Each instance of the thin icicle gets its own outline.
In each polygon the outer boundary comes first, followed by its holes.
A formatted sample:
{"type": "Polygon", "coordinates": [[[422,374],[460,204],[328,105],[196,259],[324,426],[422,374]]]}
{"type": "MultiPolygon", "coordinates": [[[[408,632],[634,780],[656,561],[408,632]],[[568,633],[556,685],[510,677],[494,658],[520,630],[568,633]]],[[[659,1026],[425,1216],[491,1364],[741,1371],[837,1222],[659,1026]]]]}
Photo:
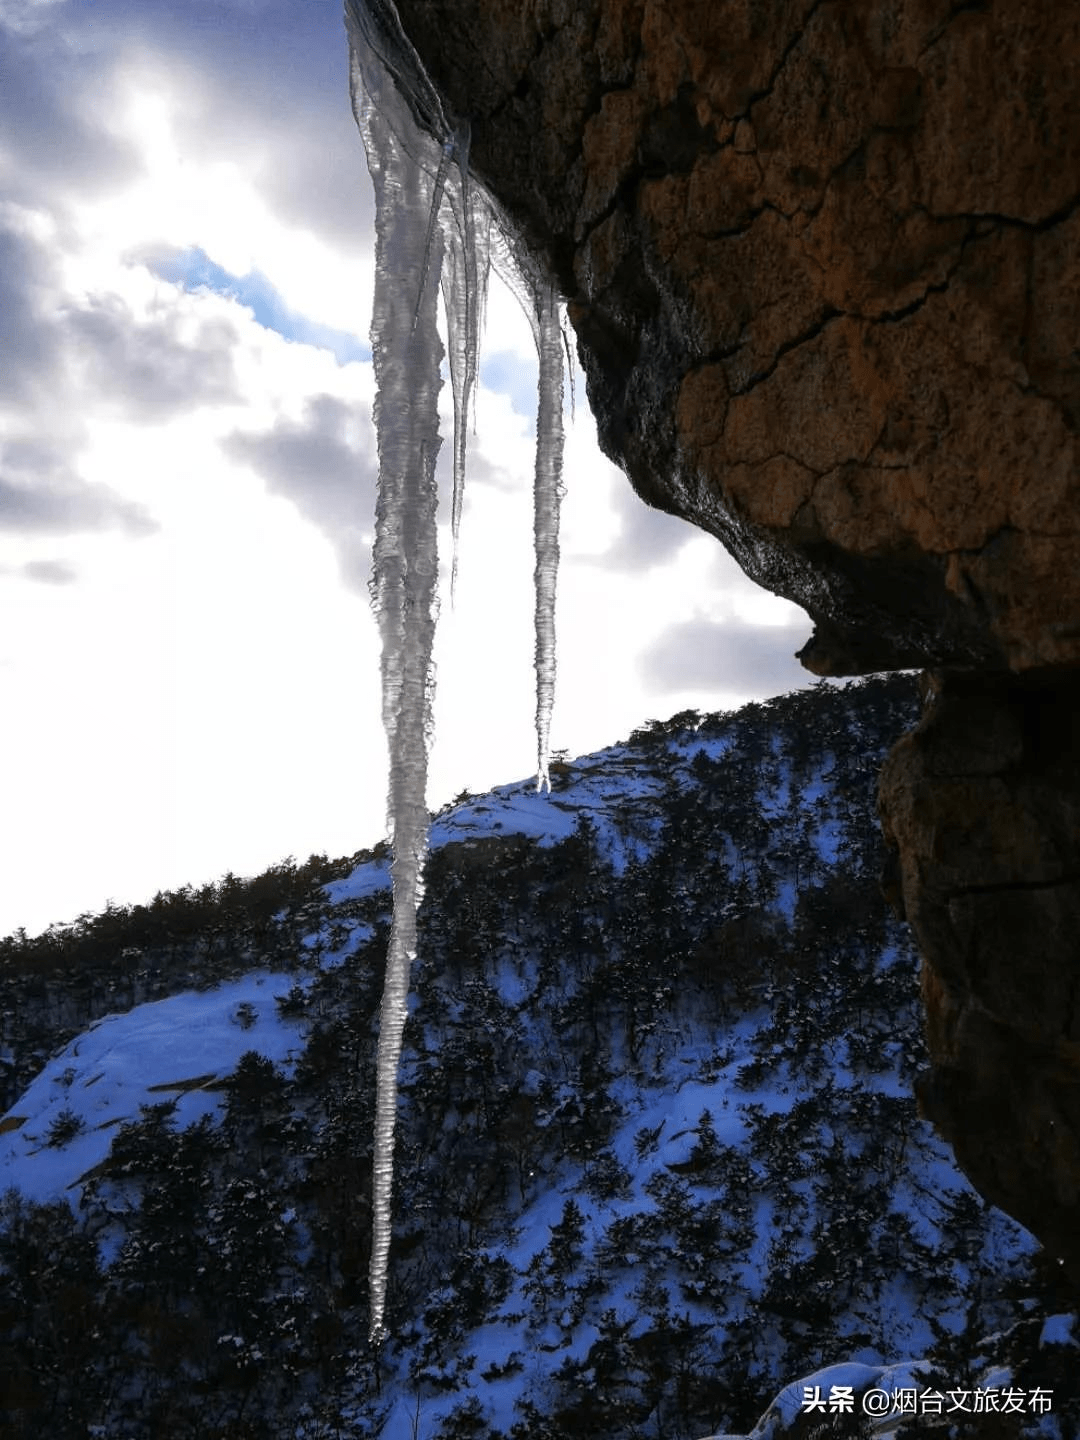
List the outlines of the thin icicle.
{"type": "Polygon", "coordinates": [[[459,184],[447,192],[448,207],[453,214],[454,230],[449,240],[442,276],[442,284],[449,343],[448,361],[454,408],[453,487],[451,513],[452,548],[451,599],[456,593],[459,540],[464,491],[469,409],[474,396],[477,377],[479,344],[490,264],[491,215],[478,188],[471,181],[468,170],[469,126],[462,124],[458,129],[455,145],[459,184]]]}
{"type": "Polygon", "coordinates": [[[569,378],[570,390],[570,406],[572,423],[576,418],[576,387],[574,366],[569,329],[564,316],[564,320],[561,326],[562,341],[566,360],[566,370],[569,378]]]}
{"type": "Polygon", "coordinates": [[[536,722],[538,767],[537,792],[546,787],[549,792],[550,727],[554,697],[556,662],[555,623],[556,586],[559,556],[559,522],[563,445],[563,344],[557,296],[549,285],[538,289],[536,335],[539,365],[537,432],[534,489],[536,722]]]}
{"type": "Polygon", "coordinates": [[[556,670],[555,613],[559,551],[559,514],[562,495],[563,425],[563,353],[566,348],[557,293],[525,249],[517,242],[506,226],[497,227],[491,242],[492,263],[515,296],[531,324],[539,365],[537,432],[534,487],[535,601],[535,668],[536,678],[537,792],[550,791],[550,733],[556,670]]]}
{"type": "Polygon", "coordinates": [[[361,17],[349,6],[354,102],[376,194],[376,275],[371,334],[376,383],[375,424],[380,458],[372,591],[382,639],[383,716],[390,756],[389,819],[393,848],[393,916],[379,1026],[373,1171],[373,1226],[370,1271],[370,1332],[374,1341],[383,1338],[391,1227],[397,1083],[429,823],[426,790],[433,684],[432,654],[437,606],[437,494],[434,470],[439,447],[438,399],[443,351],[436,323],[443,233],[428,222],[439,201],[445,174],[436,142],[420,132],[409,134],[411,116],[393,84],[380,68],[365,63],[361,17]],[[368,103],[358,103],[361,88],[368,103]]]}
{"type": "MultiPolygon", "coordinates": [[[[437,242],[441,246],[442,234],[440,223],[440,211],[445,193],[448,174],[455,157],[454,141],[448,139],[443,145],[428,206],[428,222],[420,269],[421,276],[429,276],[437,242]]],[[[413,320],[414,328],[418,324],[423,295],[422,289],[417,295],[413,320]]]]}

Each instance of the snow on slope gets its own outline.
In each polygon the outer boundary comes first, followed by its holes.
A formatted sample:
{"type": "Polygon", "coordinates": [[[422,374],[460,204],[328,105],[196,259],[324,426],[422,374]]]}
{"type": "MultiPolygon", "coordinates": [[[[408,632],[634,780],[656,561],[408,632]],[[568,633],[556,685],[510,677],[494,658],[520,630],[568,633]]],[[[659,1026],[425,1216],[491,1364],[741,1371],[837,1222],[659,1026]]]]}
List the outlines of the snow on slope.
{"type": "MultiPolygon", "coordinates": [[[[620,871],[628,856],[639,854],[651,825],[656,823],[659,809],[655,802],[664,794],[665,783],[658,774],[643,773],[641,759],[625,746],[615,746],[563,766],[568,778],[550,794],[536,792],[535,777],[504,785],[445,809],[433,818],[429,834],[429,849],[498,836],[520,835],[534,840],[545,849],[572,835],[582,817],[592,822],[599,832],[602,857],[620,871]]],[[[362,899],[391,886],[389,859],[362,863],[348,876],[323,887],[333,903],[362,899]]],[[[691,756],[705,747],[699,746],[690,751],[691,756]]]]}
{"type": "MultiPolygon", "coordinates": [[[[809,1391],[826,1398],[834,1389],[850,1393],[853,1400],[851,1425],[864,1418],[858,1400],[868,1391],[873,1390],[892,1397],[898,1391],[920,1391],[926,1387],[925,1372],[930,1368],[924,1361],[911,1361],[891,1366],[870,1366],[849,1362],[827,1367],[788,1385],[781,1391],[749,1435],[726,1434],[710,1436],[705,1440],[776,1440],[805,1413],[804,1400],[809,1391]]],[[[876,1437],[892,1436],[903,1421],[910,1421],[910,1414],[888,1413],[880,1418],[871,1418],[868,1423],[869,1434],[876,1437]]]]}
{"type": "Polygon", "coordinates": [[[279,1015],[275,1001],[295,984],[295,976],[256,971],[240,980],[205,991],[183,993],[100,1020],[53,1058],[8,1114],[0,1120],[0,1193],[11,1185],[39,1204],[58,1199],[77,1189],[80,1179],[105,1159],[119,1126],[138,1120],[141,1106],[176,1101],[176,1120],[181,1129],[220,1107],[223,1081],[232,1073],[243,1053],[253,1050],[280,1065],[296,1056],[303,1048],[302,1026],[279,1015]]]}
{"type": "MultiPolygon", "coordinates": [[[[659,1073],[644,1084],[625,1077],[614,1086],[625,1116],[609,1141],[609,1149],[631,1178],[625,1194],[598,1199],[575,1171],[556,1172],[534,1202],[506,1217],[507,1240],[484,1247],[489,1260],[509,1262],[516,1278],[494,1321],[473,1329],[464,1344],[473,1359],[465,1371],[425,1366],[417,1390],[400,1375],[401,1395],[382,1436],[413,1433],[395,1428],[420,1416],[420,1434],[436,1434],[468,1397],[476,1397],[495,1429],[509,1434],[524,1393],[536,1401],[546,1387],[540,1364],[527,1365],[525,1377],[498,1373],[507,1363],[544,1353],[558,1357],[559,1364],[585,1366],[602,1335],[596,1319],[605,1310],[637,1337],[649,1330],[639,1288],[650,1245],[633,1243],[615,1260],[610,1243],[620,1223],[632,1225],[655,1207],[655,1178],[689,1169],[703,1111],[711,1112],[718,1144],[749,1150],[753,1117],[789,1114],[802,1095],[797,1071],[782,1063],[769,1082],[749,1089],[735,1078],[752,1059],[765,1016],[760,1009],[724,1033],[725,1061],[719,1065],[707,1035],[690,1030],[659,1073]],[[583,1317],[572,1320],[573,1300],[551,1306],[540,1321],[534,1297],[538,1263],[546,1253],[569,1200],[579,1208],[583,1223],[581,1272],[592,1275],[605,1268],[608,1280],[583,1317]],[[647,1164],[641,1164],[640,1138],[645,1131],[656,1136],[647,1164]]],[[[893,1283],[868,1288],[864,1301],[851,1306],[847,1318],[850,1360],[787,1386],[746,1440],[778,1440],[798,1413],[804,1384],[845,1385],[891,1389],[915,1386],[921,1359],[889,1364],[897,1355],[922,1356],[934,1345],[934,1325],[961,1328],[964,1310],[946,1300],[924,1309],[924,1296],[899,1276],[893,1283]],[[869,1347],[859,1336],[869,1330],[882,1338],[869,1347]]],[[[956,1196],[974,1194],[941,1142],[926,1131],[913,1142],[909,1164],[915,1184],[905,1187],[899,1207],[931,1249],[940,1249],[942,1225],[956,1196]]],[[[768,1190],[768,1176],[757,1168],[749,1221],[754,1236],[744,1255],[732,1263],[725,1286],[727,1318],[751,1314],[748,1302],[761,1302],[786,1227],[768,1190]]],[[[987,1256],[995,1253],[1004,1277],[1032,1247],[1032,1242],[1004,1217],[987,1226],[987,1256]]],[[[714,1325],[706,1295],[712,1284],[704,1280],[701,1305],[678,1304],[691,1321],[714,1325]]],[[[815,1170],[792,1187],[812,1214],[817,1207],[815,1170]]],[[[675,1295],[691,1254],[672,1266],[666,1281],[675,1295]]],[[[889,1095],[902,1089],[894,1073],[884,1072],[874,1087],[889,1095]]],[[[839,1091],[861,1081],[840,1065],[833,1074],[839,1091]]],[[[873,1435],[893,1435],[899,1420],[895,1415],[874,1424],[873,1435]]],[[[808,1132],[803,1136],[809,1158],[820,1152],[821,1137],[808,1132]]],[[[968,1293],[971,1276],[956,1275],[956,1295],[968,1293]]]]}
{"type": "Polygon", "coordinates": [[[601,837],[601,855],[619,872],[626,854],[636,848],[630,836],[640,834],[659,816],[657,803],[666,787],[659,773],[647,773],[640,756],[624,746],[614,746],[564,766],[564,778],[560,783],[556,764],[556,788],[550,795],[537,793],[532,779],[498,787],[485,796],[471,798],[432,821],[431,848],[494,834],[528,835],[545,848],[571,835],[582,818],[592,821],[601,837]]]}
{"type": "MultiPolygon", "coordinates": [[[[821,1030],[830,1097],[804,1121],[796,1105],[822,1088],[813,1050],[789,1050],[791,1011],[774,1010],[773,984],[759,983],[741,1015],[723,1024],[688,1010],[661,1012],[661,1025],[632,1060],[607,1033],[614,1075],[605,1087],[617,1115],[604,1145],[629,1178],[621,1192],[597,1193],[589,1167],[563,1159],[507,1199],[495,1233],[483,1232],[475,1257],[510,1267],[509,1293],[457,1340],[445,1340],[432,1316],[458,1302],[435,1286],[411,1306],[412,1319],[386,1359],[379,1428],[355,1433],[414,1434],[435,1435],[465,1400],[474,1399],[505,1434],[520,1421],[523,1400],[557,1407],[562,1365],[592,1375],[609,1310],[632,1346],[660,1326],[641,1299],[646,1269],[671,1292],[675,1317],[711,1333],[717,1351],[744,1317],[767,1348],[780,1275],[835,1247],[830,1208],[858,1178],[865,1150],[887,1130],[881,1119],[841,1132],[861,1095],[909,1101],[911,1083],[902,1041],[879,1029],[871,1074],[850,1049],[885,977],[911,974],[900,942],[876,949],[859,1008],[845,1019],[826,951],[818,955],[799,1024],[810,1038],[821,1030]],[[660,1211],[681,1185],[688,1207],[706,1219],[723,1209],[730,1258],[697,1257],[680,1232],[662,1229],[660,1211]],[[731,1219],[736,1186],[692,1172],[704,1110],[710,1111],[717,1145],[747,1158],[747,1215],[731,1219]],[[542,1294],[545,1266],[568,1201],[582,1215],[581,1259],[563,1300],[548,1305],[542,1294]],[[821,1161],[832,1154],[840,1179],[826,1185],[821,1161]],[[766,1149],[770,1135],[779,1135],[779,1157],[766,1149]]],[[[99,1022],[53,1060],[0,1125],[0,1187],[14,1182],[31,1198],[74,1197],[79,1178],[103,1159],[119,1122],[138,1117],[139,1106],[179,1098],[177,1122],[186,1126],[218,1103],[218,1087],[248,1048],[282,1062],[301,1049],[303,1021],[282,1022],[273,1000],[298,982],[317,984],[314,950],[325,979],[373,934],[356,916],[376,914],[390,887],[387,864],[376,859],[324,889],[334,909],[318,933],[300,941],[294,974],[255,974],[214,991],[183,995],[99,1022]],[[67,1108],[87,1129],[63,1147],[47,1145],[49,1130],[67,1108]],[[328,954],[323,939],[336,928],[352,932],[328,954]],[[237,1007],[247,1001],[257,1019],[245,1030],[237,1007]]],[[[922,1266],[936,1266],[952,1203],[973,1195],[941,1144],[913,1119],[879,1151],[894,1168],[883,1215],[905,1221],[889,1271],[860,1285],[818,1364],[839,1359],[879,1371],[904,1356],[924,1355],[933,1341],[929,1318],[951,1330],[963,1324],[956,1304],[974,1273],[1012,1274],[1032,1243],[1003,1217],[983,1220],[968,1272],[949,1273],[922,1310],[921,1273],[900,1247],[917,1247],[922,1266]]],[[[526,835],[542,850],[573,834],[583,818],[594,828],[597,852],[617,876],[648,852],[673,791],[694,790],[688,776],[699,759],[718,763],[733,745],[729,736],[689,734],[647,747],[619,746],[555,769],[555,793],[538,797],[530,779],[463,801],[433,821],[432,848],[526,835]]],[[[570,992],[545,993],[535,930],[503,951],[499,937],[447,986],[443,1018],[421,1022],[403,1090],[402,1121],[409,1121],[413,1086],[430,1085],[445,1042],[461,1044],[470,984],[483,984],[503,999],[529,1053],[522,1093],[551,1115],[535,1123],[559,1127],[558,1108],[581,1106],[549,1020],[570,992]]],[[[785,858],[809,841],[821,869],[840,865],[850,828],[826,758],[801,771],[773,748],[761,772],[738,759],[767,822],[766,859],[758,858],[758,898],[792,924],[808,882],[785,858]]],[[[729,879],[753,868],[753,853],[736,854],[724,814],[708,883],[723,897],[729,879]]],[[[868,1270],[886,1231],[880,1216],[866,1223],[868,1270]]],[[[366,1401],[357,1395],[356,1425],[374,1423],[366,1401]]],[[[441,1129],[448,1132],[462,1117],[452,1100],[441,1129]]],[[[1048,1333],[1058,1345],[1071,1341],[1064,1323],[1048,1333]]],[[[798,991],[798,971],[779,988],[798,991]]]]}
{"type": "MultiPolygon", "coordinates": [[[[280,1063],[303,1049],[304,1023],[280,1019],[274,1001],[298,982],[299,974],[257,972],[216,989],[173,996],[97,1022],[53,1059],[0,1122],[0,1191],[12,1184],[35,1202],[52,1200],[77,1187],[79,1178],[104,1160],[118,1126],[138,1119],[140,1106],[176,1099],[176,1123],[182,1128],[219,1107],[221,1084],[247,1049],[280,1063]],[[67,1114],[79,1133],[62,1145],[49,1143],[50,1128],[67,1114]],[[254,1019],[236,1018],[244,1005],[252,1007],[254,1019]]],[[[661,793],[660,780],[644,775],[627,747],[617,746],[575,763],[573,783],[564,792],[538,796],[533,778],[507,785],[457,806],[432,821],[431,848],[493,836],[525,835],[546,847],[572,834],[580,816],[590,817],[605,835],[607,854],[617,860],[630,844],[615,814],[630,802],[638,806],[661,793]]],[[[389,863],[381,860],[362,863],[350,876],[324,887],[333,906],[390,889],[389,863]]],[[[357,927],[346,947],[350,951],[370,934],[369,927],[357,927]]],[[[646,820],[640,809],[634,820],[639,828],[646,820]]],[[[324,956],[324,965],[343,957],[324,956]]]]}

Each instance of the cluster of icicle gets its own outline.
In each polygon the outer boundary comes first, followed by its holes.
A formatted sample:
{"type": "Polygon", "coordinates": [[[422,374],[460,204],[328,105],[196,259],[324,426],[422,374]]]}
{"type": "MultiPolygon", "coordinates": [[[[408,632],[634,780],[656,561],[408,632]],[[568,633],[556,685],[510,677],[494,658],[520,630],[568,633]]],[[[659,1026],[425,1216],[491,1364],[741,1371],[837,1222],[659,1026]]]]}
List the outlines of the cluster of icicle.
{"type": "Polygon", "coordinates": [[[443,349],[437,326],[437,298],[441,289],[446,319],[454,414],[452,525],[455,575],[463,490],[468,412],[477,378],[477,357],[489,268],[492,262],[514,289],[534,327],[540,372],[535,481],[536,631],[538,790],[546,786],[555,670],[554,617],[562,456],[563,344],[556,293],[511,234],[494,202],[470,177],[468,124],[450,119],[405,34],[392,0],[345,0],[353,109],[364,143],[376,198],[376,270],[371,336],[376,384],[375,418],[379,463],[372,595],[382,639],[382,707],[390,754],[389,819],[392,842],[393,918],[380,1018],[374,1153],[372,1257],[370,1266],[371,1338],[383,1339],[390,1237],[397,1079],[416,935],[429,821],[426,787],[434,683],[432,653],[438,598],[436,459],[440,444],[437,407],[443,349]]]}

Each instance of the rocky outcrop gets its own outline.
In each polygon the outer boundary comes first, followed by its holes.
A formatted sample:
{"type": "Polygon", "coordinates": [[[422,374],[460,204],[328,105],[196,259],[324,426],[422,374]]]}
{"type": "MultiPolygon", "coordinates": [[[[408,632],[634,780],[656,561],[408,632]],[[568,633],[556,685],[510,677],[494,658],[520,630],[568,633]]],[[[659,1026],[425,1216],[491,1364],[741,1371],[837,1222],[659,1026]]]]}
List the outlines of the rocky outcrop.
{"type": "Polygon", "coordinates": [[[1029,672],[1013,679],[959,674],[931,676],[923,721],[891,752],[882,774],[881,797],[887,839],[894,845],[899,869],[895,894],[920,940],[928,1041],[935,1066],[920,1085],[920,1106],[952,1144],[960,1162],[985,1195],[1029,1227],[1080,1281],[1080,779],[1080,678],[1029,672]]]}
{"type": "Polygon", "coordinates": [[[802,604],[818,625],[803,662],[822,675],[941,664],[1033,666],[1080,662],[1080,491],[1076,450],[1080,387],[1080,10],[1033,0],[949,4],[942,0],[532,0],[400,0],[401,19],[454,111],[471,119],[473,164],[559,277],[577,333],[601,440],[644,497],[718,535],[759,583],[802,604]]]}
{"type": "Polygon", "coordinates": [[[1077,895],[1080,862],[1075,667],[1080,665],[1080,148],[1080,9],[1038,0],[484,0],[397,0],[403,24],[453,113],[471,120],[473,163],[567,296],[601,440],[644,498],[716,534],[760,584],[805,606],[817,628],[801,659],[820,675],[927,666],[938,672],[926,721],[889,762],[883,790],[886,830],[899,849],[897,891],[923,948],[934,1071],[923,1098],[980,1187],[1076,1264],[1080,1156],[1077,895]]]}

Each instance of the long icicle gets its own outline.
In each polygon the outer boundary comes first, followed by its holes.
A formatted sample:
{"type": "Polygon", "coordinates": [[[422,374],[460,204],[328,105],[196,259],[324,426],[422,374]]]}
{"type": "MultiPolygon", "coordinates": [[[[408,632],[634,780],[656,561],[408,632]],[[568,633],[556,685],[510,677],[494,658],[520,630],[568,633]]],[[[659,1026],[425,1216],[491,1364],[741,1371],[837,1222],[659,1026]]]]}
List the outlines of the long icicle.
{"type": "Polygon", "coordinates": [[[438,401],[443,351],[436,324],[443,231],[430,223],[445,177],[445,161],[434,141],[418,132],[402,143],[409,116],[390,78],[362,65],[356,14],[350,27],[353,56],[353,98],[376,194],[376,276],[371,333],[376,386],[375,423],[380,457],[372,593],[382,639],[382,707],[390,757],[389,817],[392,839],[393,916],[379,1024],[373,1174],[372,1250],[369,1274],[371,1339],[383,1339],[392,1211],[393,1167],[398,1072],[416,939],[429,818],[426,793],[433,685],[432,655],[437,605],[437,498],[435,464],[439,448],[438,401]]]}
{"type": "Polygon", "coordinates": [[[559,514],[562,491],[563,422],[563,346],[558,299],[551,285],[537,284],[535,333],[539,365],[537,431],[534,488],[536,724],[538,769],[536,790],[551,789],[549,772],[551,715],[553,710],[556,666],[555,613],[557,575],[559,558],[559,514]]]}

